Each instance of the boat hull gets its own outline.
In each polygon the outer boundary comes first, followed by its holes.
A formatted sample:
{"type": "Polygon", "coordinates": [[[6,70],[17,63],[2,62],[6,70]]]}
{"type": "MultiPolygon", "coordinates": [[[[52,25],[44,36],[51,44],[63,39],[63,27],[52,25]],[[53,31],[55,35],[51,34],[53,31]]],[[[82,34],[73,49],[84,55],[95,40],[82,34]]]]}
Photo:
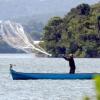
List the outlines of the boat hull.
{"type": "Polygon", "coordinates": [[[98,73],[81,73],[71,74],[57,73],[27,73],[17,72],[12,69],[10,69],[10,72],[12,76],[13,80],[24,80],[35,79],[33,80],[38,79],[49,79],[58,80],[71,79],[93,79],[96,75],[100,75],[100,73],[96,74],[98,73]]]}

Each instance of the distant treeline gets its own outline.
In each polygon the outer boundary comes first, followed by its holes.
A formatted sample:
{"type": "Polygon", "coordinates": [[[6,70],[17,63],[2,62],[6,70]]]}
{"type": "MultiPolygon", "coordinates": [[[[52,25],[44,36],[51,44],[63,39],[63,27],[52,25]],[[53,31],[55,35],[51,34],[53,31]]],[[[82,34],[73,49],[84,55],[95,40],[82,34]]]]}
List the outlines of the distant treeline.
{"type": "Polygon", "coordinates": [[[14,48],[10,46],[6,43],[4,41],[0,40],[0,53],[26,53],[24,51],[17,49],[14,48]]]}
{"type": "Polygon", "coordinates": [[[49,20],[47,24],[44,28],[43,38],[44,43],[40,43],[41,46],[46,49],[47,52],[51,53],[54,57],[58,57],[64,54],[74,53],[77,57],[100,57],[100,3],[96,4],[91,6],[87,4],[81,4],[76,7],[77,8],[72,8],[68,14],[63,18],[58,17],[54,17],[49,20]]]}

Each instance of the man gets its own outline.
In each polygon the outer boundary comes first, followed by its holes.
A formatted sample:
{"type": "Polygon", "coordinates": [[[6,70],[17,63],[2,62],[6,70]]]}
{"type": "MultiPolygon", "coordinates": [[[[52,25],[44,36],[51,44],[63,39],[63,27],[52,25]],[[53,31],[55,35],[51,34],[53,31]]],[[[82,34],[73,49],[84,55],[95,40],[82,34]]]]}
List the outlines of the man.
{"type": "Polygon", "coordinates": [[[68,73],[73,74],[75,73],[76,66],[75,65],[75,63],[73,58],[73,54],[69,54],[69,57],[65,56],[64,57],[65,60],[69,61],[70,72],[68,73]]]}

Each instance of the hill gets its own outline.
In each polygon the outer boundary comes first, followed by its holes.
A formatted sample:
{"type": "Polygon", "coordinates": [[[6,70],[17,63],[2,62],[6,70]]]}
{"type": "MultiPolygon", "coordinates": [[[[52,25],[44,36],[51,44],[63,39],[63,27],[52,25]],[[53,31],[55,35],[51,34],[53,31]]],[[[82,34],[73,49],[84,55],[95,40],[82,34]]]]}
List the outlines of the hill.
{"type": "Polygon", "coordinates": [[[0,19],[3,20],[11,20],[22,24],[24,28],[27,32],[28,33],[32,34],[32,38],[33,36],[35,40],[39,40],[41,37],[41,36],[45,22],[46,24],[47,22],[51,17],[56,16],[64,17],[64,14],[68,12],[71,8],[83,2],[90,3],[88,4],[92,4],[99,1],[97,0],[90,0],[92,1],[87,0],[83,1],[85,0],[74,0],[76,1],[70,0],[63,0],[63,3],[62,0],[0,0],[0,19]]]}
{"type": "Polygon", "coordinates": [[[45,25],[44,32],[45,30],[43,40],[45,41],[44,46],[48,52],[52,53],[53,55],[57,57],[62,55],[63,54],[73,53],[78,57],[100,57],[100,3],[98,3],[96,4],[91,6],[87,4],[81,4],[76,7],[71,9],[69,13],[63,18],[57,17],[51,18],[46,26],[45,25]]]}

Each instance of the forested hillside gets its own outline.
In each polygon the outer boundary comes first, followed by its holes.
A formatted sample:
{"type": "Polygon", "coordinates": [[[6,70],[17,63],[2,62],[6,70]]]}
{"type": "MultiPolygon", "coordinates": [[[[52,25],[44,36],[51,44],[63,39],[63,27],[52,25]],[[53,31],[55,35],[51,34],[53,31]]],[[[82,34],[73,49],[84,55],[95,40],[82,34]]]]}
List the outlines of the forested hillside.
{"type": "Polygon", "coordinates": [[[91,6],[87,4],[81,4],[76,7],[77,8],[72,8],[68,14],[63,18],[57,17],[51,18],[46,26],[45,25],[44,32],[44,36],[43,38],[44,44],[40,44],[50,53],[54,55],[53,56],[57,57],[62,55],[63,54],[73,53],[78,57],[100,57],[100,3],[96,4],[91,6]]]}

